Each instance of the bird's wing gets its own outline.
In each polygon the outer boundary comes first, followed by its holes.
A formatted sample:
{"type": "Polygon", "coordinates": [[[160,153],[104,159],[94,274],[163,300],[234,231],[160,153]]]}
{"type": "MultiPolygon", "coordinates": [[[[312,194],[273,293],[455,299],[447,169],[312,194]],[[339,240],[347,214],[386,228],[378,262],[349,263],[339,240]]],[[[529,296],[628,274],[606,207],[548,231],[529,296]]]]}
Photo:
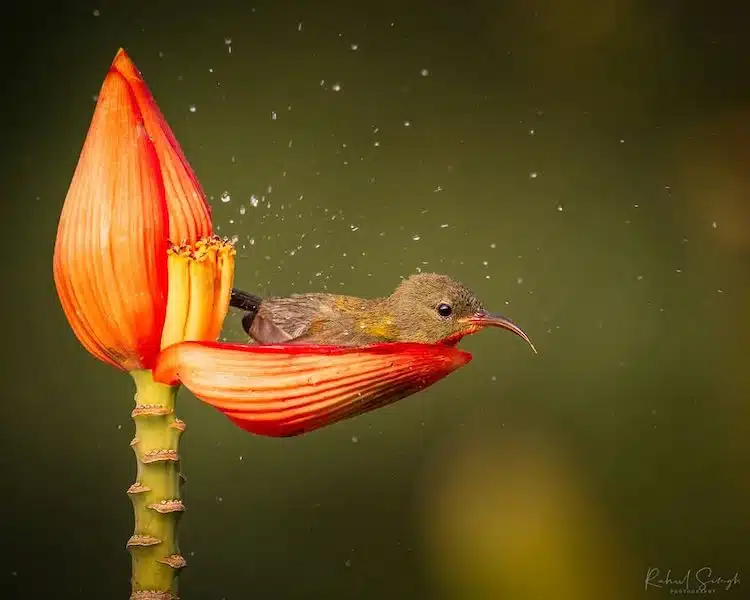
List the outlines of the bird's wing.
{"type": "Polygon", "coordinates": [[[266,344],[283,343],[292,341],[306,334],[314,321],[326,318],[331,311],[324,301],[326,294],[307,294],[285,297],[264,299],[248,331],[249,335],[257,342],[266,344]]]}
{"type": "Polygon", "coordinates": [[[294,338],[273,322],[269,316],[262,311],[256,313],[250,313],[243,317],[243,327],[250,337],[255,341],[262,344],[276,344],[289,342],[294,338]]]}

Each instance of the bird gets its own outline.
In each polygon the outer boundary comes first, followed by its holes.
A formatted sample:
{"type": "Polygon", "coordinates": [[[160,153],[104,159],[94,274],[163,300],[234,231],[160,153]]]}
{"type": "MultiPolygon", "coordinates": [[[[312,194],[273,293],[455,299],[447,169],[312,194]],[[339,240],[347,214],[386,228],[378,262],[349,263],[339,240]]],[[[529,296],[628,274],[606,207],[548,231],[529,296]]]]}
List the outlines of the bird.
{"type": "Polygon", "coordinates": [[[527,334],[517,325],[507,318],[487,311],[474,293],[463,284],[446,275],[434,273],[416,273],[403,280],[388,297],[368,298],[327,293],[296,294],[286,297],[262,297],[233,288],[229,304],[246,312],[242,320],[242,328],[254,342],[261,344],[296,344],[358,346],[394,342],[440,343],[454,345],[464,337],[487,327],[498,327],[511,331],[527,342],[536,354],[536,349],[527,334]]]}

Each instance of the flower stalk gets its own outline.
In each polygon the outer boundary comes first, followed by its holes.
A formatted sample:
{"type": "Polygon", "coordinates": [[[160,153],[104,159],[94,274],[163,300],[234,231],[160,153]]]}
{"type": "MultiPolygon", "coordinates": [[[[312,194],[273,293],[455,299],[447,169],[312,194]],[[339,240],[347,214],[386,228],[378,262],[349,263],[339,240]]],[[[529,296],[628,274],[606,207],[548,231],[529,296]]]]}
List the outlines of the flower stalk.
{"type": "Polygon", "coordinates": [[[178,387],[156,383],[150,370],[130,371],[136,385],[135,406],[132,412],[135,428],[135,436],[131,444],[137,460],[136,480],[127,491],[133,505],[135,520],[134,532],[127,544],[132,560],[132,589],[131,600],[177,600],[177,573],[187,564],[179,551],[177,529],[181,514],[185,509],[181,496],[181,476],[179,468],[179,440],[186,426],[175,414],[175,399],[178,387]]]}

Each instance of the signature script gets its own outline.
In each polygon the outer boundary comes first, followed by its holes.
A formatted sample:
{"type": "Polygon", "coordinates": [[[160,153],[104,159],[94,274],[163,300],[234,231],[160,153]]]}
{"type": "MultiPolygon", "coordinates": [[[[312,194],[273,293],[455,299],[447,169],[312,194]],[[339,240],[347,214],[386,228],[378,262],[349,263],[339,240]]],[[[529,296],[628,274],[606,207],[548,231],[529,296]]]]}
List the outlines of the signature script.
{"type": "Polygon", "coordinates": [[[645,583],[645,589],[654,588],[669,588],[671,595],[696,594],[714,594],[719,588],[728,591],[734,586],[741,584],[738,571],[729,577],[716,575],[710,566],[704,566],[694,571],[690,569],[679,575],[674,575],[670,568],[662,575],[661,569],[657,567],[649,567],[646,572],[645,583]]]}

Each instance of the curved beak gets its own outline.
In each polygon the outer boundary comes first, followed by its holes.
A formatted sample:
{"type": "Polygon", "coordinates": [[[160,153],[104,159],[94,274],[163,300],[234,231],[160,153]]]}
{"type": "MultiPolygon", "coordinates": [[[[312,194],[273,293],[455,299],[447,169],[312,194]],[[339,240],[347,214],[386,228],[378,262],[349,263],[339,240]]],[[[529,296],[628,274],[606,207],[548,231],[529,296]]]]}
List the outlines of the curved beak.
{"type": "Polygon", "coordinates": [[[503,328],[512,332],[520,337],[530,345],[535,354],[537,354],[535,347],[526,333],[517,325],[510,320],[500,315],[484,311],[480,311],[469,317],[464,319],[465,322],[479,328],[490,326],[503,328]]]}

